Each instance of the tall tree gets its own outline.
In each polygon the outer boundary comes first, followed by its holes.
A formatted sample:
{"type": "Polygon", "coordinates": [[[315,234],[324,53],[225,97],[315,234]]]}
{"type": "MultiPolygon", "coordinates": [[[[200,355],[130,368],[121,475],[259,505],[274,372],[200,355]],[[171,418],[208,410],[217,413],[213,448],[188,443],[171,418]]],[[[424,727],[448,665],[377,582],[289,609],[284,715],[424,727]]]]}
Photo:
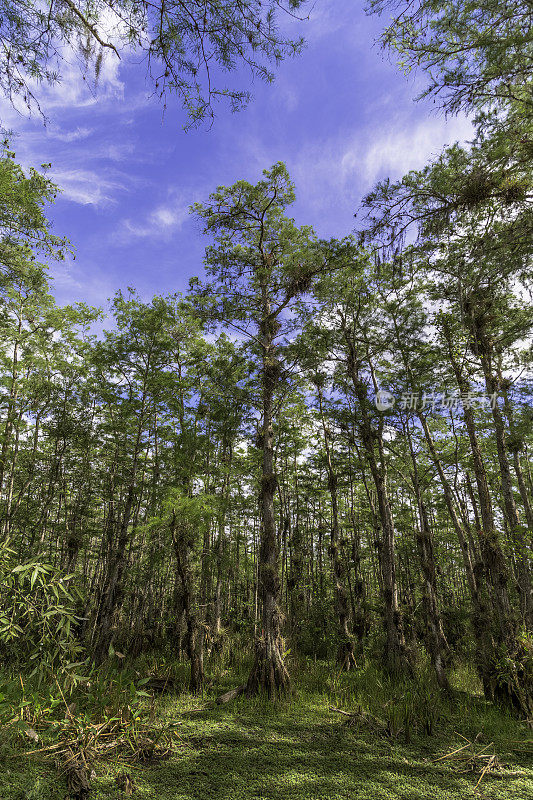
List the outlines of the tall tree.
{"type": "Polygon", "coordinates": [[[279,560],[274,503],[277,485],[274,458],[275,427],[277,410],[288,385],[288,374],[284,360],[284,346],[293,327],[290,313],[296,299],[309,288],[314,274],[339,265],[344,246],[320,244],[309,227],[298,228],[283,212],[295,199],[293,185],[283,164],[279,163],[264,172],[264,179],[254,185],[241,181],[229,188],[221,187],[211,195],[209,203],[194,205],[194,211],[204,221],[206,233],[214,237],[215,243],[207,248],[205,263],[210,282],[198,291],[199,299],[205,298],[215,316],[247,337],[259,365],[260,405],[261,419],[258,436],[261,453],[260,502],[261,520],[261,540],[259,558],[259,587],[262,606],[262,631],[256,647],[255,661],[247,685],[248,692],[263,690],[272,695],[285,691],[289,685],[289,676],[284,662],[279,601],[279,560]]]}

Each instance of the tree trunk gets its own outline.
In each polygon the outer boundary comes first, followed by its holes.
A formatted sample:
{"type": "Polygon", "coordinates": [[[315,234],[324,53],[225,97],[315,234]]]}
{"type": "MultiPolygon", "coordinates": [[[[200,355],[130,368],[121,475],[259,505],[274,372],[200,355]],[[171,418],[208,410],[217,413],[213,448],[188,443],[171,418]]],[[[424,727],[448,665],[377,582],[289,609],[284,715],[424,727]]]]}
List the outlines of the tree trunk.
{"type": "Polygon", "coordinates": [[[323,409],[323,400],[321,387],[317,383],[317,392],[321,422],[323,430],[328,477],[328,487],[331,499],[331,526],[330,553],[332,561],[335,591],[335,609],[338,621],[337,634],[338,643],[337,656],[337,663],[343,671],[348,671],[356,667],[353,640],[348,628],[348,597],[344,583],[345,577],[345,567],[339,552],[340,537],[337,487],[337,476],[333,467],[329,439],[330,435],[326,425],[323,409]]]}
{"type": "Polygon", "coordinates": [[[447,673],[447,663],[449,659],[449,647],[444,633],[440,611],[437,585],[433,538],[425,504],[423,499],[418,470],[417,462],[407,419],[404,427],[407,437],[412,464],[412,481],[419,517],[419,526],[416,533],[417,546],[423,579],[423,592],[426,622],[428,627],[427,643],[430,656],[437,678],[439,686],[446,691],[450,689],[447,673]]]}
{"type": "Polygon", "coordinates": [[[344,334],[348,352],[348,373],[353,385],[358,407],[358,416],[357,423],[366,456],[375,486],[379,518],[381,526],[380,555],[384,609],[384,621],[386,644],[384,660],[387,670],[393,674],[412,673],[412,667],[405,641],[402,616],[398,601],[398,590],[396,576],[395,541],[395,529],[387,489],[387,473],[381,431],[372,430],[366,384],[360,377],[356,346],[348,328],[344,328],[344,334]],[[375,451],[376,443],[378,448],[379,464],[375,451]]]}
{"type": "Polygon", "coordinates": [[[204,636],[200,622],[193,576],[191,571],[190,556],[191,543],[185,526],[178,523],[175,512],[173,510],[170,525],[171,535],[174,546],[178,576],[181,586],[181,601],[186,627],[186,646],[191,666],[189,686],[191,692],[196,694],[201,692],[204,684],[204,636]]]}
{"type": "MultiPolygon", "coordinates": [[[[492,504],[486,472],[478,440],[474,416],[469,403],[463,405],[463,413],[471,450],[472,460],[479,498],[482,528],[478,531],[483,569],[478,570],[477,577],[478,591],[482,590],[482,576],[486,579],[489,596],[482,603],[491,609],[487,617],[478,621],[478,633],[480,644],[478,667],[483,683],[485,695],[489,699],[497,699],[519,708],[527,717],[533,713],[533,681],[523,668],[512,666],[524,657],[524,646],[518,638],[516,617],[512,610],[508,589],[509,576],[506,560],[500,544],[497,530],[495,526],[492,504]],[[502,675],[497,662],[507,660],[509,673],[502,675]]],[[[450,331],[445,326],[444,331],[447,342],[450,362],[462,397],[468,396],[470,387],[455,354],[450,331]]]]}
{"type": "Polygon", "coordinates": [[[278,603],[280,587],[279,572],[279,556],[276,537],[274,499],[277,483],[274,466],[273,399],[280,372],[280,366],[275,353],[274,340],[276,321],[271,318],[271,310],[266,286],[263,284],[263,315],[260,331],[262,350],[262,393],[263,429],[261,438],[262,452],[262,462],[260,496],[261,532],[259,553],[258,586],[259,596],[262,606],[262,634],[256,641],[254,663],[247,684],[246,693],[251,694],[263,691],[272,696],[283,693],[289,688],[290,680],[283,658],[283,644],[281,636],[281,613],[278,603]]]}
{"type": "Polygon", "coordinates": [[[504,419],[498,403],[498,394],[500,390],[500,382],[492,367],[492,342],[483,320],[482,312],[472,324],[475,324],[475,339],[473,343],[473,350],[480,359],[485,381],[486,390],[490,400],[491,413],[493,419],[505,517],[507,522],[517,561],[517,578],[520,594],[521,616],[529,627],[533,627],[533,595],[528,553],[525,537],[525,528],[520,521],[514,498],[513,484],[507,450],[504,419]]]}

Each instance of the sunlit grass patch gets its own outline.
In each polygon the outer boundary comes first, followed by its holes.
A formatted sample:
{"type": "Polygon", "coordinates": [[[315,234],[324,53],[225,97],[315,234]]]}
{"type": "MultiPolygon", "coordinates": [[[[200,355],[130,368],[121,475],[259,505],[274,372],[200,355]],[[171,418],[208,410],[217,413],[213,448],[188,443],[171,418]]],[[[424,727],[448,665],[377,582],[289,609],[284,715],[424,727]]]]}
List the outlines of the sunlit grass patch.
{"type": "MultiPolygon", "coordinates": [[[[264,697],[240,697],[226,707],[214,704],[215,695],[238,683],[242,676],[227,672],[219,684],[214,682],[201,698],[181,691],[150,697],[141,694],[136,701],[139,715],[159,727],[172,722],[179,732],[179,744],[170,757],[148,763],[129,762],[127,768],[136,786],[135,797],[157,800],[261,800],[428,800],[462,800],[481,797],[475,789],[479,774],[463,772],[458,762],[437,759],[460,745],[462,735],[490,745],[508,772],[484,777],[482,789],[491,800],[528,800],[533,797],[533,764],[530,733],[517,719],[464,690],[445,698],[424,681],[394,683],[370,667],[337,677],[327,663],[320,663],[294,675],[294,694],[274,704],[264,697]],[[364,724],[351,724],[350,719],[329,709],[337,706],[350,713],[360,708],[384,721],[385,728],[373,729],[364,724]],[[426,695],[436,710],[432,734],[425,727],[427,713],[419,703],[426,695]],[[406,720],[411,728],[406,736],[406,720]]],[[[65,800],[65,783],[50,758],[21,757],[22,741],[9,736],[6,728],[0,735],[0,800],[65,800]]],[[[123,797],[115,781],[125,764],[95,759],[92,799],[108,800],[123,797]]],[[[123,674],[110,693],[119,704],[130,697],[127,681],[123,674]]],[[[86,701],[96,714],[92,695],[86,701]]],[[[42,742],[52,741],[45,731],[42,742]]]]}

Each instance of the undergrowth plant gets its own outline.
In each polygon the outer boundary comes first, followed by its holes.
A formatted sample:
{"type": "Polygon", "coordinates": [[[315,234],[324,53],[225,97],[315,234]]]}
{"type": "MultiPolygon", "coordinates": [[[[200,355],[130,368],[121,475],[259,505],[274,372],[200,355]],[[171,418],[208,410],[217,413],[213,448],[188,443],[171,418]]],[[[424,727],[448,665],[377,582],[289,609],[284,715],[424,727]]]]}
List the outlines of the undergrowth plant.
{"type": "Polygon", "coordinates": [[[75,636],[74,629],[78,619],[75,612],[76,590],[72,585],[72,576],[57,571],[48,563],[35,559],[21,564],[15,562],[15,552],[6,544],[0,544],[0,656],[6,664],[22,664],[29,679],[36,678],[38,683],[59,679],[64,691],[68,691],[84,677],[79,673],[84,663],[81,657],[82,649],[75,636]],[[31,669],[27,673],[28,663],[31,669]]]}

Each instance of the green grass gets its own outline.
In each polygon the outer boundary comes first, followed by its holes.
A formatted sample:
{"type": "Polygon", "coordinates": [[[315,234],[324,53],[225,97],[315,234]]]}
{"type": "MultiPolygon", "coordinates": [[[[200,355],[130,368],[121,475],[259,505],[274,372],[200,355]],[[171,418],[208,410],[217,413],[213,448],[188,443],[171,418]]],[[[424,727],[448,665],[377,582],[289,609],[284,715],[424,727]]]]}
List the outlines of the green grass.
{"type": "MultiPolygon", "coordinates": [[[[362,800],[467,800],[473,798],[496,800],[533,800],[533,767],[532,734],[521,723],[504,712],[484,702],[474,685],[465,693],[465,675],[459,675],[456,682],[463,689],[446,701],[422,686],[393,684],[371,668],[338,677],[324,664],[297,671],[294,696],[273,704],[262,698],[239,698],[228,706],[213,706],[212,697],[242,680],[239,674],[224,674],[201,699],[186,694],[165,696],[155,701],[156,721],[179,720],[181,736],[179,752],[169,760],[150,765],[126,766],[138,787],[134,797],[158,800],[362,800]],[[438,757],[463,743],[459,734],[472,739],[480,733],[479,746],[492,742],[499,759],[520,776],[487,776],[476,791],[479,774],[461,774],[461,765],[453,761],[435,762],[438,757]],[[349,724],[343,716],[328,710],[331,704],[349,710],[358,706],[391,723],[394,730],[405,729],[392,738],[349,724]],[[430,737],[423,731],[429,715],[434,733],[430,737]],[[410,741],[404,740],[407,721],[410,741]]],[[[38,756],[20,758],[14,745],[5,743],[0,752],[0,800],[65,800],[65,784],[50,761],[38,760],[38,756]]],[[[124,765],[98,763],[91,797],[95,800],[122,797],[114,781],[124,765]]]]}

